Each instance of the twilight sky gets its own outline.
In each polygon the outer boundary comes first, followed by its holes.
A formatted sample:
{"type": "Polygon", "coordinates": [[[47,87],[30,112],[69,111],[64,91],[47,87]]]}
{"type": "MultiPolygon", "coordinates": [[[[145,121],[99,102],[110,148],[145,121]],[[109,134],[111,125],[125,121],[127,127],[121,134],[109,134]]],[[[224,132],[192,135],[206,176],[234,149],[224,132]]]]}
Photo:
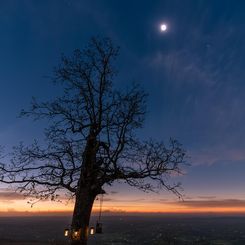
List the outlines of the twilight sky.
{"type": "MultiPolygon", "coordinates": [[[[149,1],[129,0],[118,1],[108,0],[97,0],[18,1],[13,0],[0,2],[0,144],[7,149],[21,141],[29,143],[35,138],[41,138],[43,124],[17,118],[20,110],[28,106],[33,95],[41,100],[52,98],[61,91],[50,82],[53,67],[58,64],[62,53],[69,55],[76,48],[83,48],[91,36],[110,36],[121,48],[120,56],[117,62],[119,73],[116,82],[117,86],[126,86],[133,81],[139,81],[149,94],[148,113],[145,127],[140,133],[142,138],[150,137],[165,141],[170,137],[177,138],[187,149],[192,166],[186,170],[186,175],[179,178],[183,183],[185,202],[179,202],[176,197],[168,193],[154,194],[146,194],[130,189],[126,186],[116,185],[108,191],[105,204],[107,210],[119,211],[167,211],[171,212],[200,211],[237,211],[245,212],[245,107],[245,28],[245,1],[209,0],[205,1],[191,0],[180,1],[170,0],[149,1]],[[163,22],[167,23],[168,31],[161,34],[159,25],[163,22]]],[[[0,195],[0,211],[29,211],[30,208],[22,197],[7,190],[2,185],[0,195]]],[[[70,210],[72,206],[64,206],[45,203],[35,206],[33,211],[70,210]]]]}

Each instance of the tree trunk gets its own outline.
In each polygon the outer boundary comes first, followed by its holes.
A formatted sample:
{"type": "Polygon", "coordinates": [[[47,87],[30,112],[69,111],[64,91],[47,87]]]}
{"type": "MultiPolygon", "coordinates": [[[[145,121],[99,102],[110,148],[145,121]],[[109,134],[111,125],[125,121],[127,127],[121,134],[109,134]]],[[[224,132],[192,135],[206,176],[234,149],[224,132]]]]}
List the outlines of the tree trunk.
{"type": "Polygon", "coordinates": [[[76,200],[73,215],[71,230],[71,245],[86,245],[87,243],[88,236],[89,232],[89,223],[92,209],[93,205],[96,195],[91,191],[89,187],[82,187],[76,197],[76,200]]]}

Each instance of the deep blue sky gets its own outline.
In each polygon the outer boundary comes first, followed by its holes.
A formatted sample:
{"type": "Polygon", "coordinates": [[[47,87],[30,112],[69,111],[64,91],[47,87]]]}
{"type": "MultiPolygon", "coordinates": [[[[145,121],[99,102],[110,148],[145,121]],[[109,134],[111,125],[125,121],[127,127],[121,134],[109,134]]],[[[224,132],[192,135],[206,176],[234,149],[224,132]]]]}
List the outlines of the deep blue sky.
{"type": "Polygon", "coordinates": [[[118,64],[119,75],[116,81],[121,85],[127,85],[133,80],[139,81],[149,94],[149,105],[146,126],[141,133],[142,138],[149,137],[160,139],[167,139],[171,136],[178,139],[188,151],[193,166],[188,169],[188,174],[182,179],[187,195],[197,197],[199,193],[206,195],[211,194],[220,198],[229,197],[242,198],[245,188],[245,82],[245,1],[212,0],[202,1],[195,0],[141,1],[126,0],[122,1],[103,0],[97,1],[79,0],[35,1],[11,1],[0,2],[0,111],[1,115],[0,126],[0,144],[8,147],[21,141],[28,142],[41,135],[41,124],[35,124],[31,121],[16,118],[20,110],[27,107],[32,96],[42,99],[52,98],[58,91],[52,84],[49,78],[52,74],[53,67],[59,63],[61,53],[68,55],[76,48],[82,48],[88,41],[91,36],[97,35],[111,37],[121,48],[118,64]],[[168,31],[164,33],[159,32],[159,25],[163,22],[168,23],[168,31]]]}

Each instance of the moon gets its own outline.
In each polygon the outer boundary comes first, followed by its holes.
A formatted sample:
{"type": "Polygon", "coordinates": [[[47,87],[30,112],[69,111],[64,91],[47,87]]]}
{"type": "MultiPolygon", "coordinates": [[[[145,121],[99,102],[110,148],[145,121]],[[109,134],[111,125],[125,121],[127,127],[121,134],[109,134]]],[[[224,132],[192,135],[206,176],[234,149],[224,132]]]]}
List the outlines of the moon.
{"type": "Polygon", "coordinates": [[[167,25],[163,23],[163,24],[160,25],[160,28],[161,32],[165,32],[167,29],[167,25]]]}

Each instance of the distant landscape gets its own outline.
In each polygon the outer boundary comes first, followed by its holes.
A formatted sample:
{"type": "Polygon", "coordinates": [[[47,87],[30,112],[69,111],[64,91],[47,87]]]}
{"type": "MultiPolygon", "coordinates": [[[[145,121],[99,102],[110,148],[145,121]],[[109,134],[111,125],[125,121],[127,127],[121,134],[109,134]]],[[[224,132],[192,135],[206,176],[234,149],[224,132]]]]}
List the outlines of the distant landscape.
{"type": "MultiPolygon", "coordinates": [[[[195,216],[181,215],[177,216],[171,215],[163,216],[111,216],[103,217],[103,234],[98,234],[90,236],[88,244],[91,245],[99,244],[104,245],[109,244],[113,245],[134,244],[160,244],[188,245],[195,244],[202,245],[215,244],[226,245],[230,244],[245,245],[245,217],[221,216],[195,216]]],[[[63,235],[64,228],[69,227],[70,221],[70,217],[0,217],[0,245],[45,245],[49,244],[56,245],[66,245],[68,242],[63,235]]],[[[91,221],[91,225],[95,225],[96,217],[92,217],[91,221]]]]}

